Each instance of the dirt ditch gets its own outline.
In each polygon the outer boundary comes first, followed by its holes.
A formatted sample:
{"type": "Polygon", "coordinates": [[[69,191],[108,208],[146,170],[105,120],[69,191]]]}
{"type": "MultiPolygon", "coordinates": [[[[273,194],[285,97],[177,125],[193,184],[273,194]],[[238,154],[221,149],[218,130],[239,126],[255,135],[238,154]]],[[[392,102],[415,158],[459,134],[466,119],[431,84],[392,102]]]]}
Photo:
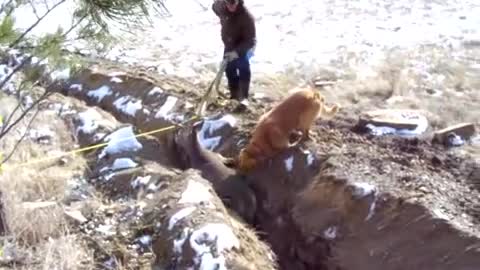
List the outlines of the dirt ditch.
{"type": "MultiPolygon", "coordinates": [[[[344,113],[332,121],[319,121],[313,130],[317,132],[316,142],[310,142],[281,154],[242,179],[255,194],[257,204],[253,220],[248,224],[258,232],[255,237],[267,242],[276,256],[280,269],[390,269],[476,269],[480,267],[479,212],[478,167],[474,162],[446,154],[425,140],[369,137],[352,132],[350,126],[355,120],[344,113]]],[[[97,106],[111,113],[119,120],[134,125],[102,132],[113,140],[112,134],[146,131],[180,123],[189,119],[192,106],[196,100],[194,94],[184,95],[192,86],[180,81],[174,83],[121,72],[97,68],[87,70],[57,90],[66,96],[74,96],[92,106],[97,106]]],[[[179,154],[178,132],[157,133],[154,138],[143,138],[129,144],[131,148],[127,154],[104,149],[92,154],[97,156],[92,163],[93,173],[108,180],[103,188],[113,200],[126,197],[134,198],[131,187],[133,182],[153,171],[158,173],[150,178],[157,190],[181,189],[173,183],[190,178],[181,171],[196,166],[202,176],[208,175],[205,167],[195,165],[195,157],[190,150],[179,154]],[[121,157],[143,165],[137,170],[125,165],[127,170],[115,172],[101,169],[111,167],[121,157]]],[[[197,134],[189,131],[190,125],[186,126],[188,136],[196,136],[204,149],[231,157],[246,143],[249,128],[265,107],[259,99],[253,102],[253,110],[246,116],[223,113],[208,118],[201,122],[197,134]]],[[[264,256],[243,255],[244,261],[259,260],[258,264],[234,263],[232,269],[267,269],[276,267],[271,261],[262,264],[261,260],[271,259],[267,246],[258,247],[264,256]]],[[[166,240],[160,236],[163,226],[154,241],[153,250],[157,258],[166,258],[166,250],[173,247],[160,244],[166,240]]],[[[171,198],[165,194],[150,196],[150,201],[163,197],[157,205],[169,205],[173,209],[179,208],[171,198]]],[[[204,222],[201,213],[212,218],[221,216],[210,213],[207,207],[190,218],[188,222],[204,222]]],[[[162,221],[173,216],[157,208],[149,215],[162,221]]],[[[85,144],[107,139],[88,135],[83,139],[85,144]]],[[[173,269],[186,269],[187,264],[168,264],[173,269]]],[[[174,232],[176,244],[182,237],[182,230],[174,232]]],[[[192,250],[181,245],[183,251],[190,254],[192,250]]],[[[217,193],[215,181],[208,179],[217,193]]],[[[227,206],[223,194],[217,194],[227,206]]],[[[190,237],[190,248],[195,244],[190,237]]],[[[190,261],[207,259],[202,257],[190,261]]],[[[250,229],[243,228],[235,233],[250,229]]]]}

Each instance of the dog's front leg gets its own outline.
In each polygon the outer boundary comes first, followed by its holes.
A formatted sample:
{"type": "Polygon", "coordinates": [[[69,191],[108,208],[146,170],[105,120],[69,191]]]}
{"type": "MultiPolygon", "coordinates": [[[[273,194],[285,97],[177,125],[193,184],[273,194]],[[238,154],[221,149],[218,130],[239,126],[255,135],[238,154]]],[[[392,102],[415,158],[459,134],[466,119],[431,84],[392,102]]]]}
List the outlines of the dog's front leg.
{"type": "Polygon", "coordinates": [[[234,158],[224,158],[222,161],[222,163],[226,166],[230,168],[234,168],[237,167],[237,160],[234,158]]]}
{"type": "Polygon", "coordinates": [[[330,107],[323,106],[321,110],[323,111],[321,113],[322,117],[329,119],[336,115],[339,111],[341,107],[339,104],[335,103],[330,107]]]}
{"type": "Polygon", "coordinates": [[[302,141],[309,141],[316,142],[316,139],[315,138],[310,135],[313,135],[311,134],[316,135],[316,133],[311,131],[308,128],[306,129],[302,132],[302,141]]]}
{"type": "Polygon", "coordinates": [[[289,143],[287,148],[291,148],[294,147],[304,140],[304,134],[302,131],[301,134],[295,134],[299,136],[291,143],[289,143]]]}
{"type": "Polygon", "coordinates": [[[310,131],[308,127],[307,129],[303,130],[303,139],[306,141],[311,140],[310,131]]]}
{"type": "Polygon", "coordinates": [[[225,157],[219,153],[215,153],[220,161],[226,166],[228,167],[232,167],[236,166],[236,159],[234,158],[229,157],[225,157]]]}

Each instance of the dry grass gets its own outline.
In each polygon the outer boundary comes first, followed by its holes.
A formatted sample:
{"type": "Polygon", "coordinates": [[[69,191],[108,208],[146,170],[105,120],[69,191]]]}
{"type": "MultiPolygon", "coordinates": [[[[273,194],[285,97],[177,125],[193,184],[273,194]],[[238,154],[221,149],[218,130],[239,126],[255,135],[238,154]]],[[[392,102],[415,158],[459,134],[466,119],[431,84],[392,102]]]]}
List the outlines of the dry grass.
{"type": "MultiPolygon", "coordinates": [[[[68,129],[61,118],[53,114],[41,112],[32,128],[47,127],[56,132],[51,144],[44,145],[36,143],[27,137],[19,146],[10,161],[6,164],[5,169],[0,175],[0,188],[2,195],[4,221],[7,228],[6,239],[10,241],[10,249],[21,251],[29,259],[12,258],[16,260],[21,260],[24,264],[18,269],[93,269],[93,256],[76,236],[69,231],[69,226],[64,213],[64,206],[61,201],[65,196],[65,192],[68,188],[67,181],[78,175],[82,175],[86,167],[86,161],[80,156],[70,157],[65,165],[59,165],[56,160],[16,167],[15,165],[35,159],[51,156],[54,151],[63,151],[73,148],[73,143],[68,129]]],[[[9,152],[13,144],[22,134],[17,129],[4,138],[0,147],[0,151],[9,152]]],[[[18,128],[22,130],[26,123],[24,121],[18,128]]]]}
{"type": "MultiPolygon", "coordinates": [[[[8,230],[8,237],[14,239],[16,246],[27,251],[34,262],[39,262],[21,269],[93,269],[92,264],[93,258],[84,245],[79,242],[75,235],[71,235],[68,230],[68,224],[64,214],[64,207],[59,201],[63,196],[63,187],[65,187],[65,181],[78,172],[69,168],[53,167],[39,172],[34,168],[25,168],[17,172],[5,172],[0,181],[3,197],[4,217],[8,230]],[[51,204],[44,206],[32,202],[51,202],[51,204]]],[[[76,164],[81,164],[83,160],[73,160],[76,164]]]]}
{"type": "MultiPolygon", "coordinates": [[[[467,61],[465,57],[460,57],[447,49],[435,46],[421,46],[408,50],[393,49],[384,53],[384,59],[375,65],[368,65],[357,59],[356,64],[352,64],[345,60],[340,60],[333,64],[333,71],[318,69],[318,77],[337,79],[337,84],[333,87],[326,87],[323,91],[327,99],[342,104],[347,110],[360,111],[381,108],[396,108],[419,109],[428,111],[432,127],[439,128],[460,122],[468,121],[479,123],[478,116],[480,112],[480,95],[478,91],[480,87],[480,70],[474,67],[475,63],[467,61]],[[368,68],[372,69],[374,73],[370,73],[368,68]]],[[[287,82],[285,86],[292,87],[293,76],[299,78],[301,83],[305,78],[292,71],[287,74],[282,74],[282,80],[287,82]]],[[[271,86],[279,83],[270,82],[271,86]]]]}
{"type": "Polygon", "coordinates": [[[41,267],[35,269],[51,270],[49,269],[94,269],[93,255],[91,251],[87,251],[76,236],[72,235],[68,235],[55,239],[50,239],[43,244],[41,248],[39,248],[38,257],[42,259],[41,267]]]}
{"type": "MultiPolygon", "coordinates": [[[[439,129],[462,122],[473,122],[480,128],[480,121],[478,117],[480,113],[480,69],[478,65],[478,60],[480,56],[480,48],[456,51],[436,45],[420,45],[415,48],[405,49],[394,48],[384,52],[376,52],[383,58],[377,63],[368,63],[362,60],[362,55],[354,52],[337,52],[338,58],[329,65],[324,67],[316,67],[312,70],[305,70],[305,66],[287,71],[274,77],[265,77],[259,72],[253,74],[252,93],[259,91],[276,98],[280,98],[291,89],[303,84],[317,76],[324,80],[333,80],[337,83],[332,87],[325,87],[321,90],[328,102],[336,102],[341,104],[345,113],[353,117],[362,111],[393,108],[406,109],[418,109],[424,111],[429,121],[431,130],[439,129]]],[[[469,152],[480,157],[480,146],[478,145],[462,147],[469,152]]]]}

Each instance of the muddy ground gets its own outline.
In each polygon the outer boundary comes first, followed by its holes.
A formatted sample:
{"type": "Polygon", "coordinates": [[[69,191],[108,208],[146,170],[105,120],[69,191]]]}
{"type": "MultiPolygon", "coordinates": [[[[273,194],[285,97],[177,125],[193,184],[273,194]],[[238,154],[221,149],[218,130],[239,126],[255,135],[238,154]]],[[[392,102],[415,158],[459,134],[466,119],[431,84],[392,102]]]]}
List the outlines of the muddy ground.
{"type": "MultiPolygon", "coordinates": [[[[247,252],[226,253],[228,263],[234,262],[233,269],[274,269],[269,249],[275,254],[280,269],[474,269],[480,265],[478,254],[480,214],[478,210],[480,202],[478,162],[465,155],[455,155],[440,145],[432,144],[430,132],[411,139],[390,136],[380,137],[361,133],[356,127],[357,115],[345,107],[336,118],[327,121],[319,119],[313,128],[315,140],[281,154],[244,178],[256,193],[258,203],[254,221],[248,225],[236,218],[244,228],[234,231],[238,234],[247,230],[252,238],[238,238],[245,242],[260,241],[256,246],[264,256],[256,258],[247,252]],[[244,263],[253,260],[257,266],[244,263]]],[[[86,239],[94,253],[94,261],[106,268],[121,264],[128,268],[145,269],[164,263],[161,258],[177,257],[166,251],[162,238],[165,234],[165,227],[154,225],[157,220],[164,221],[180,206],[173,201],[180,187],[171,183],[185,179],[172,156],[176,155],[169,146],[171,136],[175,136],[175,130],[170,130],[126,143],[122,151],[113,151],[113,147],[102,148],[85,154],[89,168],[85,173],[87,185],[102,194],[104,206],[88,213],[81,226],[73,224],[73,230],[86,239]]],[[[107,140],[103,136],[121,131],[130,134],[157,129],[186,121],[191,115],[192,105],[198,101],[194,84],[187,80],[166,76],[134,74],[118,67],[100,65],[84,72],[59,88],[56,97],[64,104],[74,104],[78,113],[64,119],[76,134],[75,139],[82,146],[107,140]],[[88,109],[99,112],[92,129],[88,129],[88,117],[78,114],[88,109]],[[81,126],[84,132],[77,133],[81,126]]],[[[271,104],[266,97],[253,99],[248,113],[240,114],[232,112],[233,104],[214,110],[203,123],[199,138],[203,147],[227,156],[234,156],[247,141],[249,132],[256,120],[271,104]]],[[[185,224],[201,224],[208,217],[218,216],[207,209],[193,215],[185,224]]],[[[187,251],[181,258],[190,258],[187,251]]],[[[177,264],[179,270],[187,265],[177,264]]],[[[220,206],[219,201],[211,202],[220,206]]],[[[191,249],[183,246],[183,251],[191,249]]]]}

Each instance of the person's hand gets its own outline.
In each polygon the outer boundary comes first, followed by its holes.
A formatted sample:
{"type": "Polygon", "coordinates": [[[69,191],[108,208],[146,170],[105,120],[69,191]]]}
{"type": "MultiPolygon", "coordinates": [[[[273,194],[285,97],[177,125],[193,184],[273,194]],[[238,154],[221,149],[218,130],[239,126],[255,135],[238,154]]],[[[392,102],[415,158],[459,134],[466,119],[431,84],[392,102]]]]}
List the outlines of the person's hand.
{"type": "Polygon", "coordinates": [[[239,58],[239,56],[237,52],[235,51],[231,51],[224,54],[224,59],[225,59],[230,62],[231,61],[235,60],[235,59],[239,58]]]}

